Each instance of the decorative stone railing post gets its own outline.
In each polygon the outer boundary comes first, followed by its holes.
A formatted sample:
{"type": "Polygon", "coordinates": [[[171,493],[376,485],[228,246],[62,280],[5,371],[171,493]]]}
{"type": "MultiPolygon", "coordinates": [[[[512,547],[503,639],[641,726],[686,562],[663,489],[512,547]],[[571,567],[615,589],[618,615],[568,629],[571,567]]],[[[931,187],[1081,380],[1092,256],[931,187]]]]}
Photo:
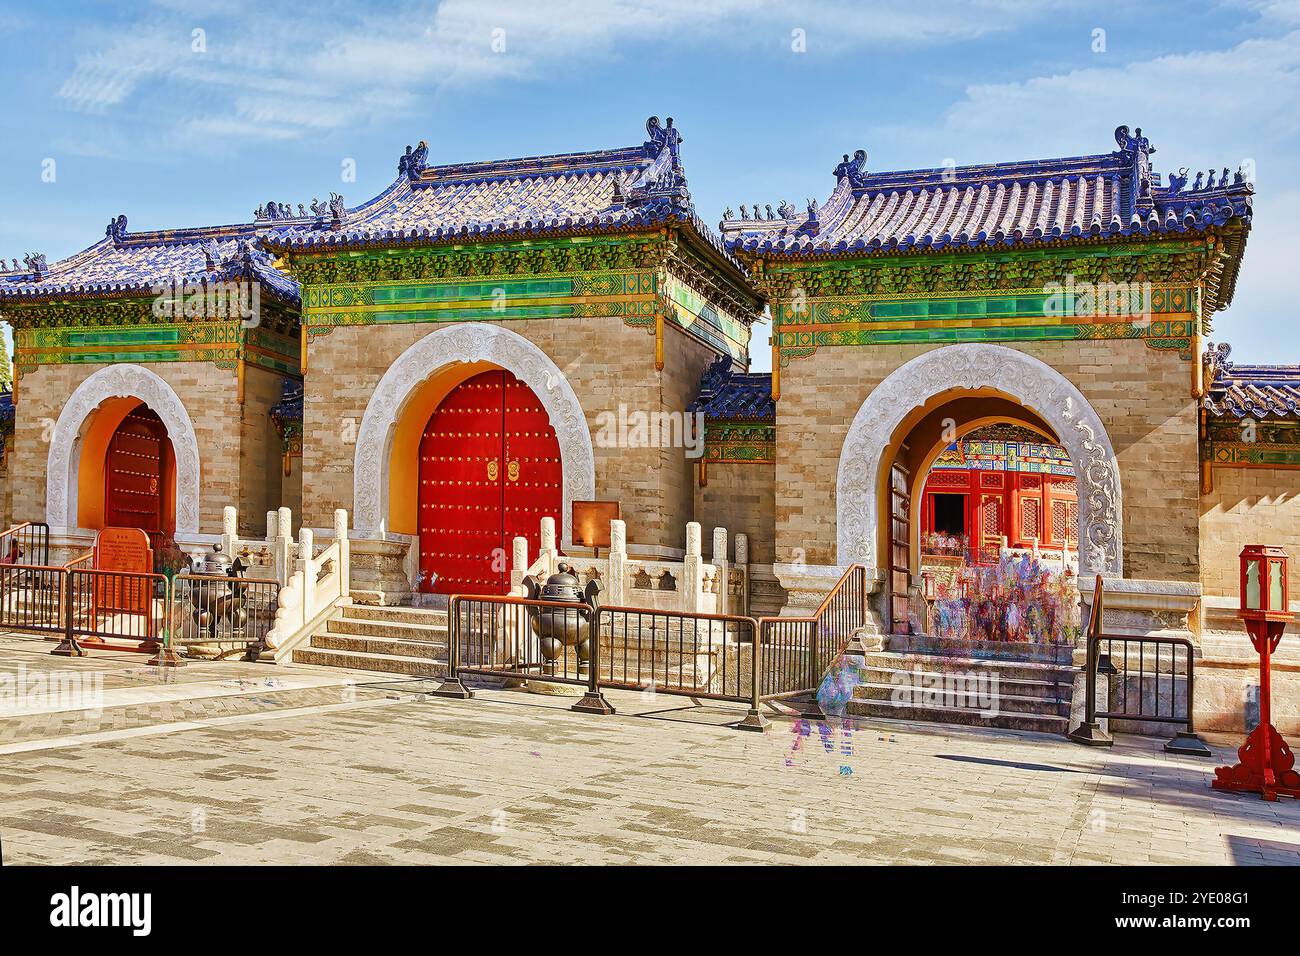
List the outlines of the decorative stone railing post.
{"type": "Polygon", "coordinates": [[[683,580],[682,584],[683,602],[683,610],[687,612],[696,612],[700,611],[703,588],[703,565],[701,545],[701,525],[697,522],[689,522],[686,526],[686,547],[683,562],[683,580]]]}
{"type": "Polygon", "coordinates": [[[293,572],[292,551],[292,517],[290,509],[282,506],[278,511],[275,530],[276,534],[273,544],[275,577],[282,587],[286,585],[293,572]]]}
{"type": "Polygon", "coordinates": [[[528,550],[526,536],[515,536],[512,541],[511,594],[522,594],[522,581],[528,571],[528,550]]]}
{"type": "Polygon", "coordinates": [[[266,513],[266,541],[273,542],[278,535],[278,512],[273,510],[266,513]]]}
{"type": "Polygon", "coordinates": [[[723,614],[730,614],[730,595],[729,564],[727,558],[727,529],[720,527],[715,527],[713,531],[712,550],[712,560],[716,570],[715,588],[716,602],[716,613],[723,614]]]}
{"type": "Polygon", "coordinates": [[[316,576],[316,568],[313,560],[314,546],[314,536],[312,530],[305,527],[300,529],[299,546],[299,557],[295,565],[295,570],[300,571],[304,574],[303,589],[303,602],[304,608],[309,609],[315,606],[316,576]]]}
{"type": "Polygon", "coordinates": [[[554,517],[542,517],[540,524],[540,542],[539,557],[542,561],[547,577],[555,573],[558,560],[558,552],[556,544],[556,533],[554,517]]]}
{"type": "Polygon", "coordinates": [[[339,555],[338,562],[338,572],[340,579],[341,593],[346,599],[350,592],[350,543],[348,539],[348,516],[345,509],[336,509],[334,513],[334,533],[338,548],[339,555]]]}
{"type": "Polygon", "coordinates": [[[612,519],[610,525],[610,549],[608,553],[608,565],[605,596],[603,602],[610,605],[625,605],[625,576],[627,564],[626,541],[626,526],[624,520],[612,519]]]}
{"type": "Polygon", "coordinates": [[[223,552],[233,560],[236,555],[239,546],[238,529],[238,518],[237,509],[233,506],[228,505],[223,508],[222,517],[221,547],[223,552]]]}
{"type": "Polygon", "coordinates": [[[737,533],[735,537],[735,569],[740,572],[740,588],[735,606],[735,614],[749,615],[749,565],[748,536],[743,533],[737,533]]]}

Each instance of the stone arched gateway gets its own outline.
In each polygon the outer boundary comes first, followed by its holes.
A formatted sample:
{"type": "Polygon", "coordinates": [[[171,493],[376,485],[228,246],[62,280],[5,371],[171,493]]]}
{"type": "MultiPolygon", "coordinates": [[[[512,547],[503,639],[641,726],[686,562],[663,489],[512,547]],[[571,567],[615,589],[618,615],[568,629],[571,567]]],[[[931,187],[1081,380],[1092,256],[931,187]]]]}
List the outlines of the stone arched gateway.
{"type": "Polygon", "coordinates": [[[165,426],[175,455],[175,534],[194,534],[199,530],[200,458],[193,424],[183,402],[169,384],[154,372],[140,365],[122,364],[97,370],[81,383],[66,402],[54,426],[47,458],[46,522],[55,533],[68,533],[76,530],[78,510],[78,481],[83,431],[92,413],[107,400],[114,398],[135,398],[143,402],[158,415],[165,426]]]}
{"type": "Polygon", "coordinates": [[[594,452],[586,417],[572,388],[563,373],[538,346],[517,333],[498,326],[474,323],[452,325],[433,331],[405,350],[388,368],[371,397],[359,427],[354,460],[354,528],[359,536],[376,536],[385,530],[389,511],[389,466],[393,436],[406,402],[428,378],[457,363],[487,363],[507,370],[532,390],[545,409],[559,441],[563,478],[563,541],[571,541],[571,503],[595,498],[594,452]]]}
{"type": "Polygon", "coordinates": [[[953,389],[994,389],[1034,411],[1053,428],[1073,463],[1079,485],[1080,572],[1122,576],[1123,566],[1121,485],[1118,463],[1102,421],[1080,391],[1060,373],[1040,360],[1004,345],[966,344],[940,347],[902,365],[871,392],[853,419],[842,449],[837,476],[837,562],[841,567],[860,562],[879,568],[877,528],[881,509],[878,493],[884,454],[907,415],[933,398],[953,389]]]}

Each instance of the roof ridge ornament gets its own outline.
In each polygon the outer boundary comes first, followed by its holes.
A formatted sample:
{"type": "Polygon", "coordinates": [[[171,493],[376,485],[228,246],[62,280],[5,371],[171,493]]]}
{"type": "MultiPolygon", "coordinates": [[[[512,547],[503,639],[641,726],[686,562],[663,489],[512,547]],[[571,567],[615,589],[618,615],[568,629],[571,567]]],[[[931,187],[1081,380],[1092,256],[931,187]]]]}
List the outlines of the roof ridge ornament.
{"type": "Polygon", "coordinates": [[[202,243],[201,248],[205,257],[205,267],[207,272],[216,272],[221,268],[222,262],[222,258],[219,245],[214,239],[209,238],[202,243]]]}
{"type": "Polygon", "coordinates": [[[1145,212],[1155,207],[1152,192],[1153,179],[1150,155],[1157,151],[1143,134],[1140,127],[1135,128],[1131,134],[1128,125],[1121,125],[1116,128],[1114,135],[1121,159],[1129,166],[1125,176],[1129,181],[1128,195],[1124,197],[1125,215],[1130,217],[1140,210],[1145,212]]]}
{"type": "Polygon", "coordinates": [[[45,254],[41,253],[30,253],[24,257],[24,262],[28,270],[35,275],[38,280],[50,272],[45,254]]]}
{"type": "Polygon", "coordinates": [[[1210,342],[1202,357],[1205,373],[1205,382],[1207,387],[1213,387],[1220,374],[1229,375],[1233,368],[1233,364],[1230,360],[1231,345],[1225,342],[1217,344],[1210,342]]]}
{"type": "Polygon", "coordinates": [[[398,170],[399,176],[403,176],[412,181],[418,178],[428,165],[428,143],[422,139],[414,148],[408,144],[404,153],[399,157],[398,170]]]}
{"type": "Polygon", "coordinates": [[[105,236],[113,240],[114,245],[124,241],[127,235],[127,215],[121,214],[115,218],[110,220],[105,232],[105,236]]]}
{"type": "Polygon", "coordinates": [[[848,179],[853,189],[864,188],[867,175],[866,163],[867,159],[867,153],[865,149],[857,149],[851,159],[848,153],[843,154],[843,160],[834,168],[834,174],[838,180],[848,179]]]}
{"type": "Polygon", "coordinates": [[[658,116],[652,115],[647,119],[646,128],[649,138],[643,145],[646,155],[651,158],[659,156],[665,148],[670,149],[675,166],[678,161],[679,147],[682,141],[680,133],[674,126],[674,121],[672,117],[666,117],[666,124],[661,124],[658,116]]]}

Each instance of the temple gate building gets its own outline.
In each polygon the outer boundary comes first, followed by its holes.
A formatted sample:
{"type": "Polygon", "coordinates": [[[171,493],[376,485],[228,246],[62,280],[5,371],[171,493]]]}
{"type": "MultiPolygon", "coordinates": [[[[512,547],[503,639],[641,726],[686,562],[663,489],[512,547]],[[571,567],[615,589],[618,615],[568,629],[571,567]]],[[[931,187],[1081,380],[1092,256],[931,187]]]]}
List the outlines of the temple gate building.
{"type": "MultiPolygon", "coordinates": [[[[13,401],[0,407],[9,521],[44,520],[63,555],[82,551],[101,527],[126,523],[187,548],[217,539],[225,505],[237,506],[241,533],[255,534],[265,513],[285,505],[327,541],[337,508],[351,516],[353,599],[378,604],[410,602],[412,591],[502,593],[515,537],[536,552],[541,518],[554,519],[562,552],[589,554],[571,527],[574,502],[618,502],[630,553],[681,561],[688,521],[748,536],[745,606],[755,613],[803,613],[816,606],[850,565],[864,564],[873,583],[870,631],[910,649],[935,626],[936,588],[1026,555],[1059,571],[1075,615],[1053,619],[1050,643],[1073,647],[1079,582],[1105,577],[1110,625],[1128,632],[1190,635],[1207,659],[1207,714],[1226,726],[1240,719],[1245,641],[1227,612],[1235,597],[1236,553],[1249,538],[1300,551],[1300,366],[1233,366],[1226,346],[1209,345],[1213,315],[1230,305],[1251,227],[1255,188],[1238,172],[1157,174],[1142,130],[1116,129],[1114,149],[1087,156],[914,171],[869,172],[863,150],[837,164],[827,201],[728,210],[715,233],[690,201],[677,128],[652,117],[645,140],[629,147],[499,161],[430,165],[426,143],[405,149],[390,187],[364,202],[264,203],[249,224],[132,233],[121,215],[89,249],[51,265],[38,253],[0,273],[0,316],[15,330],[13,401]],[[750,372],[751,327],[770,311],[772,373],[750,372]]],[[[1039,632],[1001,619],[980,640],[1039,632]]],[[[1294,715],[1300,690],[1279,679],[1294,715]]]]}

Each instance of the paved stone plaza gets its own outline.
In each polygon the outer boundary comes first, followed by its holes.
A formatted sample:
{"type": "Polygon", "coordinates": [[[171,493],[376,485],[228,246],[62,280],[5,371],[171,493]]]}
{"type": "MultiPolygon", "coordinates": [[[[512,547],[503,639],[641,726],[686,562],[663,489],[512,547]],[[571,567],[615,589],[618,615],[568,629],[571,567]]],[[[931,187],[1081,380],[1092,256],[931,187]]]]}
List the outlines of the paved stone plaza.
{"type": "Polygon", "coordinates": [[[0,634],[0,673],[30,678],[53,671],[102,676],[102,697],[91,711],[53,711],[20,701],[0,701],[0,829],[5,863],[171,864],[330,863],[801,863],[1300,864],[1300,805],[1211,792],[1212,766],[1229,758],[1225,747],[1211,761],[1165,755],[1156,739],[1126,738],[1112,750],[1088,750],[1053,737],[867,720],[847,729],[776,717],[768,735],[737,732],[725,726],[743,713],[730,706],[695,706],[687,699],[631,693],[610,695],[620,713],[604,718],[569,713],[566,699],[492,690],[466,702],[425,697],[423,683],[322,668],[203,662],[163,676],[136,655],[104,655],[73,661],[48,656],[48,642],[0,634]]]}

